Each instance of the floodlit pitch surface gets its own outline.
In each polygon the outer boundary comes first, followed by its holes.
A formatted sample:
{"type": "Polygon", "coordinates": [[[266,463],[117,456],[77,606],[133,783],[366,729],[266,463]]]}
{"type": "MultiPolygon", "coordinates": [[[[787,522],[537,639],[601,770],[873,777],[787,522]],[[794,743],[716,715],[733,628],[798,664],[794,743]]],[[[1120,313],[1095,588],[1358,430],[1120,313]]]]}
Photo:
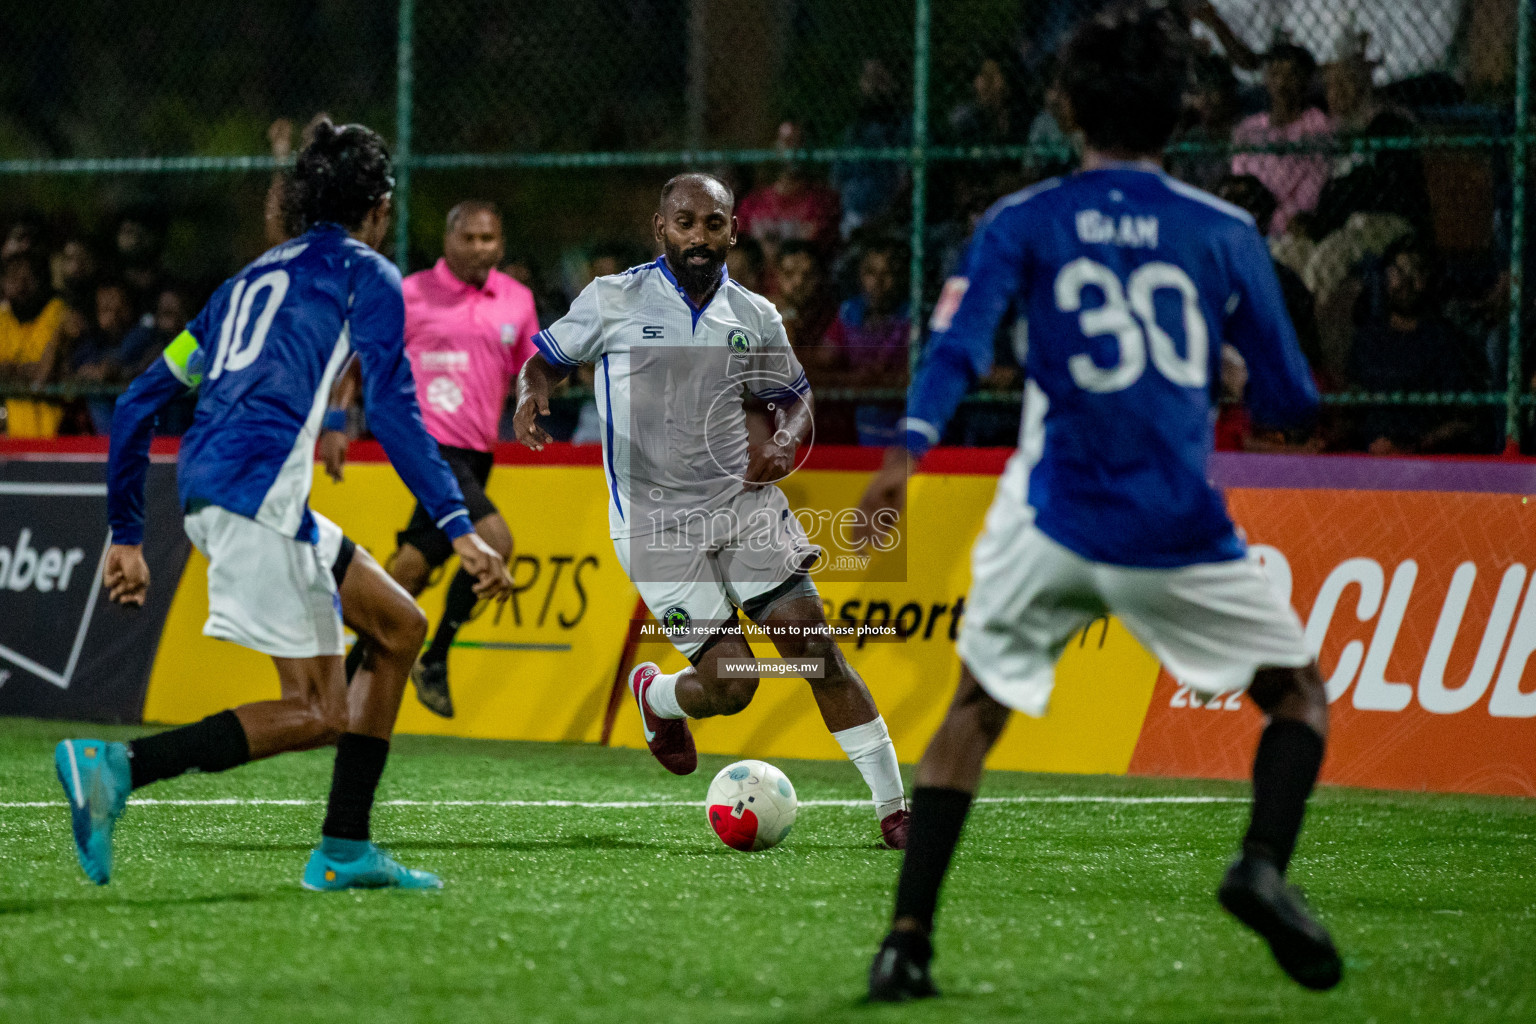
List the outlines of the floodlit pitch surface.
{"type": "MultiPolygon", "coordinates": [[[[808,1021],[1511,1021],[1536,1019],[1536,802],[1326,790],[1317,795],[1294,873],[1332,927],[1347,961],[1343,986],[1325,996],[1303,992],[1283,977],[1259,942],[1222,914],[1211,896],[1246,815],[1245,786],[993,773],[983,803],[973,815],[942,905],[936,978],[945,999],[901,1008],[863,1006],[864,973],[885,924],[900,855],[876,847],[877,830],[853,767],[838,763],[783,762],[804,803],[793,833],[779,849],[749,856],[725,849],[709,831],[698,802],[722,758],[706,758],[693,778],[673,779],[642,753],[586,747],[401,738],[384,779],[374,831],[408,863],[442,873],[445,892],[309,894],[297,882],[321,819],[331,759],[327,751],[281,758],[224,775],[173,780],[143,794],[165,803],[131,806],[120,827],[115,882],[98,890],[78,872],[50,756],[52,744],[78,727],[11,720],[0,725],[0,1021],[180,1021],[808,1021]]],[[[85,734],[127,737],[130,730],[85,729],[85,734]]]]}

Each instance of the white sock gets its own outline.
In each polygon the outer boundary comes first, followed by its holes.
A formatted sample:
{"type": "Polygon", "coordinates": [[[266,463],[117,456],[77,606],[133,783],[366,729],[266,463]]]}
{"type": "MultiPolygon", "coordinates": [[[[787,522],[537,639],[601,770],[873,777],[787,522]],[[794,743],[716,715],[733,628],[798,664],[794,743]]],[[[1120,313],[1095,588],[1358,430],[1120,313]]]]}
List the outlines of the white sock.
{"type": "Polygon", "coordinates": [[[663,719],[683,719],[687,717],[676,698],[676,684],[681,673],[676,673],[669,675],[658,675],[645,692],[645,698],[648,706],[652,713],[663,719]]]}
{"type": "Polygon", "coordinates": [[[870,722],[831,734],[858,769],[871,790],[877,820],[882,820],[892,813],[905,807],[902,781],[895,750],[882,717],[877,717],[870,722]]]}

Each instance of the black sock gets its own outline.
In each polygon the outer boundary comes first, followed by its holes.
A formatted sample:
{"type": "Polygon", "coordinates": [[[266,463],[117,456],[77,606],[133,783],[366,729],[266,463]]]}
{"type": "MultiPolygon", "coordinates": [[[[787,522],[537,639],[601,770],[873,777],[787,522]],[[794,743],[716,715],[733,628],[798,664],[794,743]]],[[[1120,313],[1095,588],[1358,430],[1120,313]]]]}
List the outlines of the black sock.
{"type": "Polygon", "coordinates": [[[347,683],[350,687],[353,678],[365,659],[367,650],[367,642],[363,637],[359,636],[348,653],[345,660],[345,674],[347,683]]]}
{"type": "Polygon", "coordinates": [[[388,758],[389,741],[351,732],[342,735],[337,741],[332,784],[326,817],[322,827],[322,835],[339,839],[366,840],[370,838],[370,816],[376,789],[388,758]]]}
{"type": "Polygon", "coordinates": [[[132,788],[136,789],[151,783],[183,774],[189,771],[220,772],[239,766],[251,760],[248,739],[237,715],[230,709],[189,725],[131,741],[128,746],[132,788]]]}
{"type": "Polygon", "coordinates": [[[1245,856],[1260,857],[1273,861],[1284,873],[1294,850],[1308,800],[1323,761],[1325,746],[1322,738],[1310,725],[1291,719],[1275,719],[1263,730],[1253,765],[1253,797],[1251,823],[1242,844],[1245,856]]]}
{"type": "Polygon", "coordinates": [[[961,790],[933,787],[918,787],[913,792],[907,846],[898,883],[895,918],[914,918],[926,932],[931,932],[940,887],[959,839],[972,798],[971,794],[961,790]]]}
{"type": "Polygon", "coordinates": [[[443,661],[447,659],[450,647],[460,627],[470,619],[479,600],[474,591],[475,578],[460,569],[451,582],[446,597],[444,613],[441,622],[427,651],[423,656],[424,660],[443,661]]]}

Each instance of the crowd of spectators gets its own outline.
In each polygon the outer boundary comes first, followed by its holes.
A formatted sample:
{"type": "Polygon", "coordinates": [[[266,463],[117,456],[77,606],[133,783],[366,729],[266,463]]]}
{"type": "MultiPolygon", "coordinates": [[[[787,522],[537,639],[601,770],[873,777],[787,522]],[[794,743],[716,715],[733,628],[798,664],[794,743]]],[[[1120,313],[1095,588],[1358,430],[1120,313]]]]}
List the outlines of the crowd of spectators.
{"type": "MultiPolygon", "coordinates": [[[[159,262],[160,228],[152,214],[134,212],[119,217],[106,239],[71,233],[52,238],[42,221],[25,217],[9,227],[0,248],[0,378],[10,396],[4,402],[4,433],[16,437],[47,437],[59,434],[104,434],[109,431],[115,392],[152,362],[183,329],[190,315],[188,290],[162,272],[159,262]]],[[[177,432],[188,422],[189,410],[178,405],[163,421],[166,431],[177,432]]]]}
{"type": "MultiPolygon", "coordinates": [[[[1428,185],[1424,149],[1398,146],[1374,147],[1372,139],[1411,139],[1424,133],[1426,114],[1393,97],[1425,95],[1410,82],[1379,89],[1367,39],[1359,36],[1321,67],[1306,48],[1284,41],[1251,60],[1230,60],[1214,49],[1201,56],[1194,77],[1182,150],[1170,163],[1170,171],[1246,209],[1268,239],[1293,322],[1320,389],[1327,392],[1406,393],[1488,392],[1503,389],[1492,354],[1503,347],[1492,251],[1441,252],[1436,244],[1435,208],[1454,200],[1433,194],[1428,185]],[[1262,69],[1262,89],[1243,90],[1236,72],[1254,62],[1262,69]],[[1219,145],[1225,132],[1237,151],[1225,158],[1219,145]]],[[[1228,447],[1352,450],[1386,454],[1495,451],[1500,441],[1498,417],[1490,406],[1366,405],[1331,410],[1305,435],[1284,435],[1247,422],[1240,409],[1242,392],[1229,381],[1221,441],[1228,447]]],[[[1203,6],[1198,17],[1213,21],[1215,11],[1203,6]]]]}
{"type": "MultiPolygon", "coordinates": [[[[1431,187],[1423,148],[1375,142],[1421,136],[1458,98],[1455,81],[1440,73],[1387,83],[1392,56],[1361,35],[1333,48],[1321,64],[1307,47],[1281,36],[1260,53],[1243,42],[1208,1],[1184,0],[1183,7],[1203,42],[1193,66],[1183,122],[1167,162],[1168,172],[1246,209],[1267,237],[1291,316],[1319,387],[1326,392],[1483,392],[1501,389],[1509,275],[1498,272],[1496,231],[1481,248],[1440,245],[1437,215],[1452,201],[1431,187]]],[[[772,299],[819,396],[818,437],[824,441],[888,444],[901,409],[914,326],[909,300],[910,171],[904,160],[866,159],[816,165],[798,158],[812,144],[892,150],[912,140],[910,86],[893,63],[871,56],[859,62],[851,118],[836,137],[808,139],[795,119],[780,122],[771,141],[782,157],[773,163],[719,169],[737,191],[741,239],[728,260],[731,277],[772,299]]],[[[70,233],[54,239],[30,219],[12,226],[0,252],[0,378],[11,394],[52,384],[72,385],[80,396],[16,397],[5,402],[8,433],[107,432],[113,403],[109,392],[156,358],[196,306],[158,267],[159,229],[153,217],[127,214],[103,240],[70,233]]],[[[930,134],[936,145],[976,149],[977,158],[930,163],[923,284],[928,296],[956,268],[979,217],[999,196],[1075,166],[1077,142],[1069,110],[1052,86],[1051,19],[1028,42],[975,49],[954,93],[934,113],[930,134]]],[[[1493,451],[1500,444],[1500,420],[1490,405],[1334,406],[1309,432],[1281,433],[1248,421],[1241,408],[1245,372],[1235,351],[1223,360],[1220,444],[1229,447],[1410,453],[1493,451]]],[[[650,259],[648,238],[591,245],[549,275],[531,253],[511,255],[505,270],[534,289],[541,323],[555,319],[586,280],[650,259]]],[[[950,442],[1012,445],[1018,424],[1015,403],[973,403],[954,426],[950,442]]],[[[995,341],[997,367],[981,389],[1005,394],[1018,389],[1025,331],[1008,323],[995,341]]],[[[292,126],[280,121],[271,134],[274,155],[290,152],[292,126]]],[[[565,432],[580,439],[594,425],[573,415],[565,432]]],[[[1076,16],[1096,4],[1050,4],[1076,16]]]]}
{"type": "MultiPolygon", "coordinates": [[[[1183,4],[1200,43],[1168,172],[1247,209],[1267,238],[1302,347],[1324,392],[1487,392],[1501,390],[1502,311],[1496,234],[1480,249],[1440,250],[1435,213],[1456,201],[1430,189],[1423,148],[1373,141],[1411,139],[1435,128],[1429,121],[1460,100],[1455,81],[1438,72],[1385,84],[1379,68],[1392,62],[1361,33],[1344,39],[1321,65],[1311,50],[1282,36],[1261,52],[1249,47],[1208,1],[1183,4]]],[[[842,395],[845,408],[820,407],[824,438],[875,444],[886,442],[900,403],[881,398],[906,385],[905,339],[913,333],[906,286],[910,183],[900,162],[835,163],[827,176],[789,158],[760,172],[738,205],[746,247],[732,263],[732,273],[773,298],[818,392],[842,395]]],[[[956,268],[980,215],[999,196],[1075,166],[1077,142],[1066,105],[1053,87],[1052,51],[1032,45],[979,48],[961,79],[967,88],[933,118],[936,144],[976,149],[981,158],[929,165],[926,293],[956,268]]],[[[1490,404],[1332,406],[1311,431],[1283,434],[1249,422],[1241,409],[1245,371],[1235,350],[1226,353],[1220,442],[1227,447],[1409,453],[1493,451],[1500,443],[1499,416],[1490,404]]],[[[844,145],[890,147],[910,138],[910,110],[888,65],[869,58],[858,75],[858,112],[839,140],[844,145]]],[[[951,429],[954,443],[1012,444],[1018,424],[1013,405],[974,403],[951,429]]],[[[1010,323],[994,342],[998,366],[982,390],[1016,390],[1024,332],[1010,323]]],[[[785,122],[774,143],[786,154],[806,146],[797,124],[785,122]]]]}
{"type": "MultiPolygon", "coordinates": [[[[1437,70],[1389,83],[1381,69],[1394,59],[1362,33],[1342,37],[1321,65],[1309,49],[1283,36],[1258,53],[1230,29],[1211,2],[1183,3],[1199,42],[1181,127],[1167,159],[1168,173],[1247,209],[1267,238],[1293,323],[1321,391],[1337,393],[1501,392],[1509,275],[1498,273],[1505,242],[1491,229],[1481,245],[1441,246],[1444,222],[1457,220],[1457,196],[1430,188],[1425,151],[1410,141],[1440,127],[1434,119],[1455,115],[1463,95],[1454,79],[1437,70]]],[[[941,192],[930,204],[944,215],[929,229],[930,249],[945,274],[955,263],[981,209],[1008,190],[1072,168],[1078,149],[1068,110],[1052,87],[1052,49],[1037,37],[1011,55],[979,51],[969,96],[949,110],[941,143],[966,146],[1029,145],[1022,165],[1006,162],[951,164],[932,177],[941,192]]],[[[1283,433],[1249,422],[1241,407],[1246,374],[1239,354],[1228,350],[1223,358],[1219,444],[1230,448],[1368,451],[1378,453],[1492,452],[1501,444],[1502,412],[1489,403],[1331,405],[1310,431],[1283,433]]],[[[1017,425],[984,404],[975,404],[952,429],[951,443],[1011,444],[1017,425]]],[[[1021,331],[1009,326],[995,340],[998,370],[984,386],[1017,387],[1021,331]]],[[[1508,198],[1489,195],[1486,205],[1495,212],[1508,198]]],[[[1091,1],[1072,5],[1078,14],[1091,13],[1091,1]]]]}

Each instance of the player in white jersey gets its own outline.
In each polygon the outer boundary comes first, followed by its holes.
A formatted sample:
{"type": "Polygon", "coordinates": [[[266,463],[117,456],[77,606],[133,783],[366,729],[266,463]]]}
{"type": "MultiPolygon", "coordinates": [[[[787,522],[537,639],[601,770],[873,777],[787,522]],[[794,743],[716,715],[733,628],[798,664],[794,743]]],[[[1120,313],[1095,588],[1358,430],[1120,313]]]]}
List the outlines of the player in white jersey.
{"type": "Polygon", "coordinates": [[[968,386],[988,371],[995,333],[1010,310],[1029,324],[1020,448],[1011,458],[974,550],[966,619],[956,648],[963,664],[957,695],[917,769],[908,849],[898,887],[893,925],[870,970],[869,998],[884,1001],[933,995],[930,937],[938,896],[986,759],[1014,709],[1037,716],[1046,712],[1057,660],[1070,639],[1099,615],[1113,614],[1182,682],[1203,695],[1245,690],[1267,717],[1253,765],[1253,805],[1241,852],[1218,888],[1220,904],[1267,940],[1280,966],[1302,985],[1322,990],[1338,984],[1343,966],[1328,934],[1285,880],[1322,759],[1329,725],[1325,689],[1295,612],[1274,593],[1206,477],[1213,432],[1211,394],[1224,343],[1238,348],[1249,366],[1248,404],[1258,421],[1283,427],[1312,415],[1318,401],[1263,240],[1245,212],[1168,177],[1159,166],[1188,82],[1189,37],[1175,5],[1139,0],[1084,22],[1061,57],[1059,86],[1087,142],[1081,171],[1004,198],[979,222],[961,273],[945,285],[923,361],[909,393],[906,438],[866,493],[864,523],[881,523],[881,510],[899,509],[907,474],[941,433],[968,386]]]}
{"type": "Polygon", "coordinates": [[[676,648],[691,660],[691,667],[669,676],[647,661],[632,670],[630,682],[652,754],[675,775],[694,772],[698,759],[685,719],[737,714],[752,701],[759,679],[722,672],[722,663],[752,658],[736,616],[737,608],[768,631],[782,656],[820,661],[823,677],[808,680],[825,724],[868,783],[885,843],[904,848],[907,814],[896,755],[887,729],[866,686],[830,637],[819,595],[807,572],[821,554],[808,540],[775,481],[788,475],[811,428],[811,391],[774,306],[725,274],[725,255],[737,238],[733,195],[708,174],[683,174],[665,184],[653,227],[664,256],[622,274],[597,278],[580,294],[566,316],[534,337],[538,350],[521,371],[515,423],[518,439],[536,450],[551,440],[535,419],[546,414],[553,385],[581,363],[596,362],[597,405],[604,424],[604,471],[609,489],[610,531],[621,563],[676,648]],[[773,435],[756,444],[749,439],[743,396],[748,392],[769,405],[773,435]]]}

